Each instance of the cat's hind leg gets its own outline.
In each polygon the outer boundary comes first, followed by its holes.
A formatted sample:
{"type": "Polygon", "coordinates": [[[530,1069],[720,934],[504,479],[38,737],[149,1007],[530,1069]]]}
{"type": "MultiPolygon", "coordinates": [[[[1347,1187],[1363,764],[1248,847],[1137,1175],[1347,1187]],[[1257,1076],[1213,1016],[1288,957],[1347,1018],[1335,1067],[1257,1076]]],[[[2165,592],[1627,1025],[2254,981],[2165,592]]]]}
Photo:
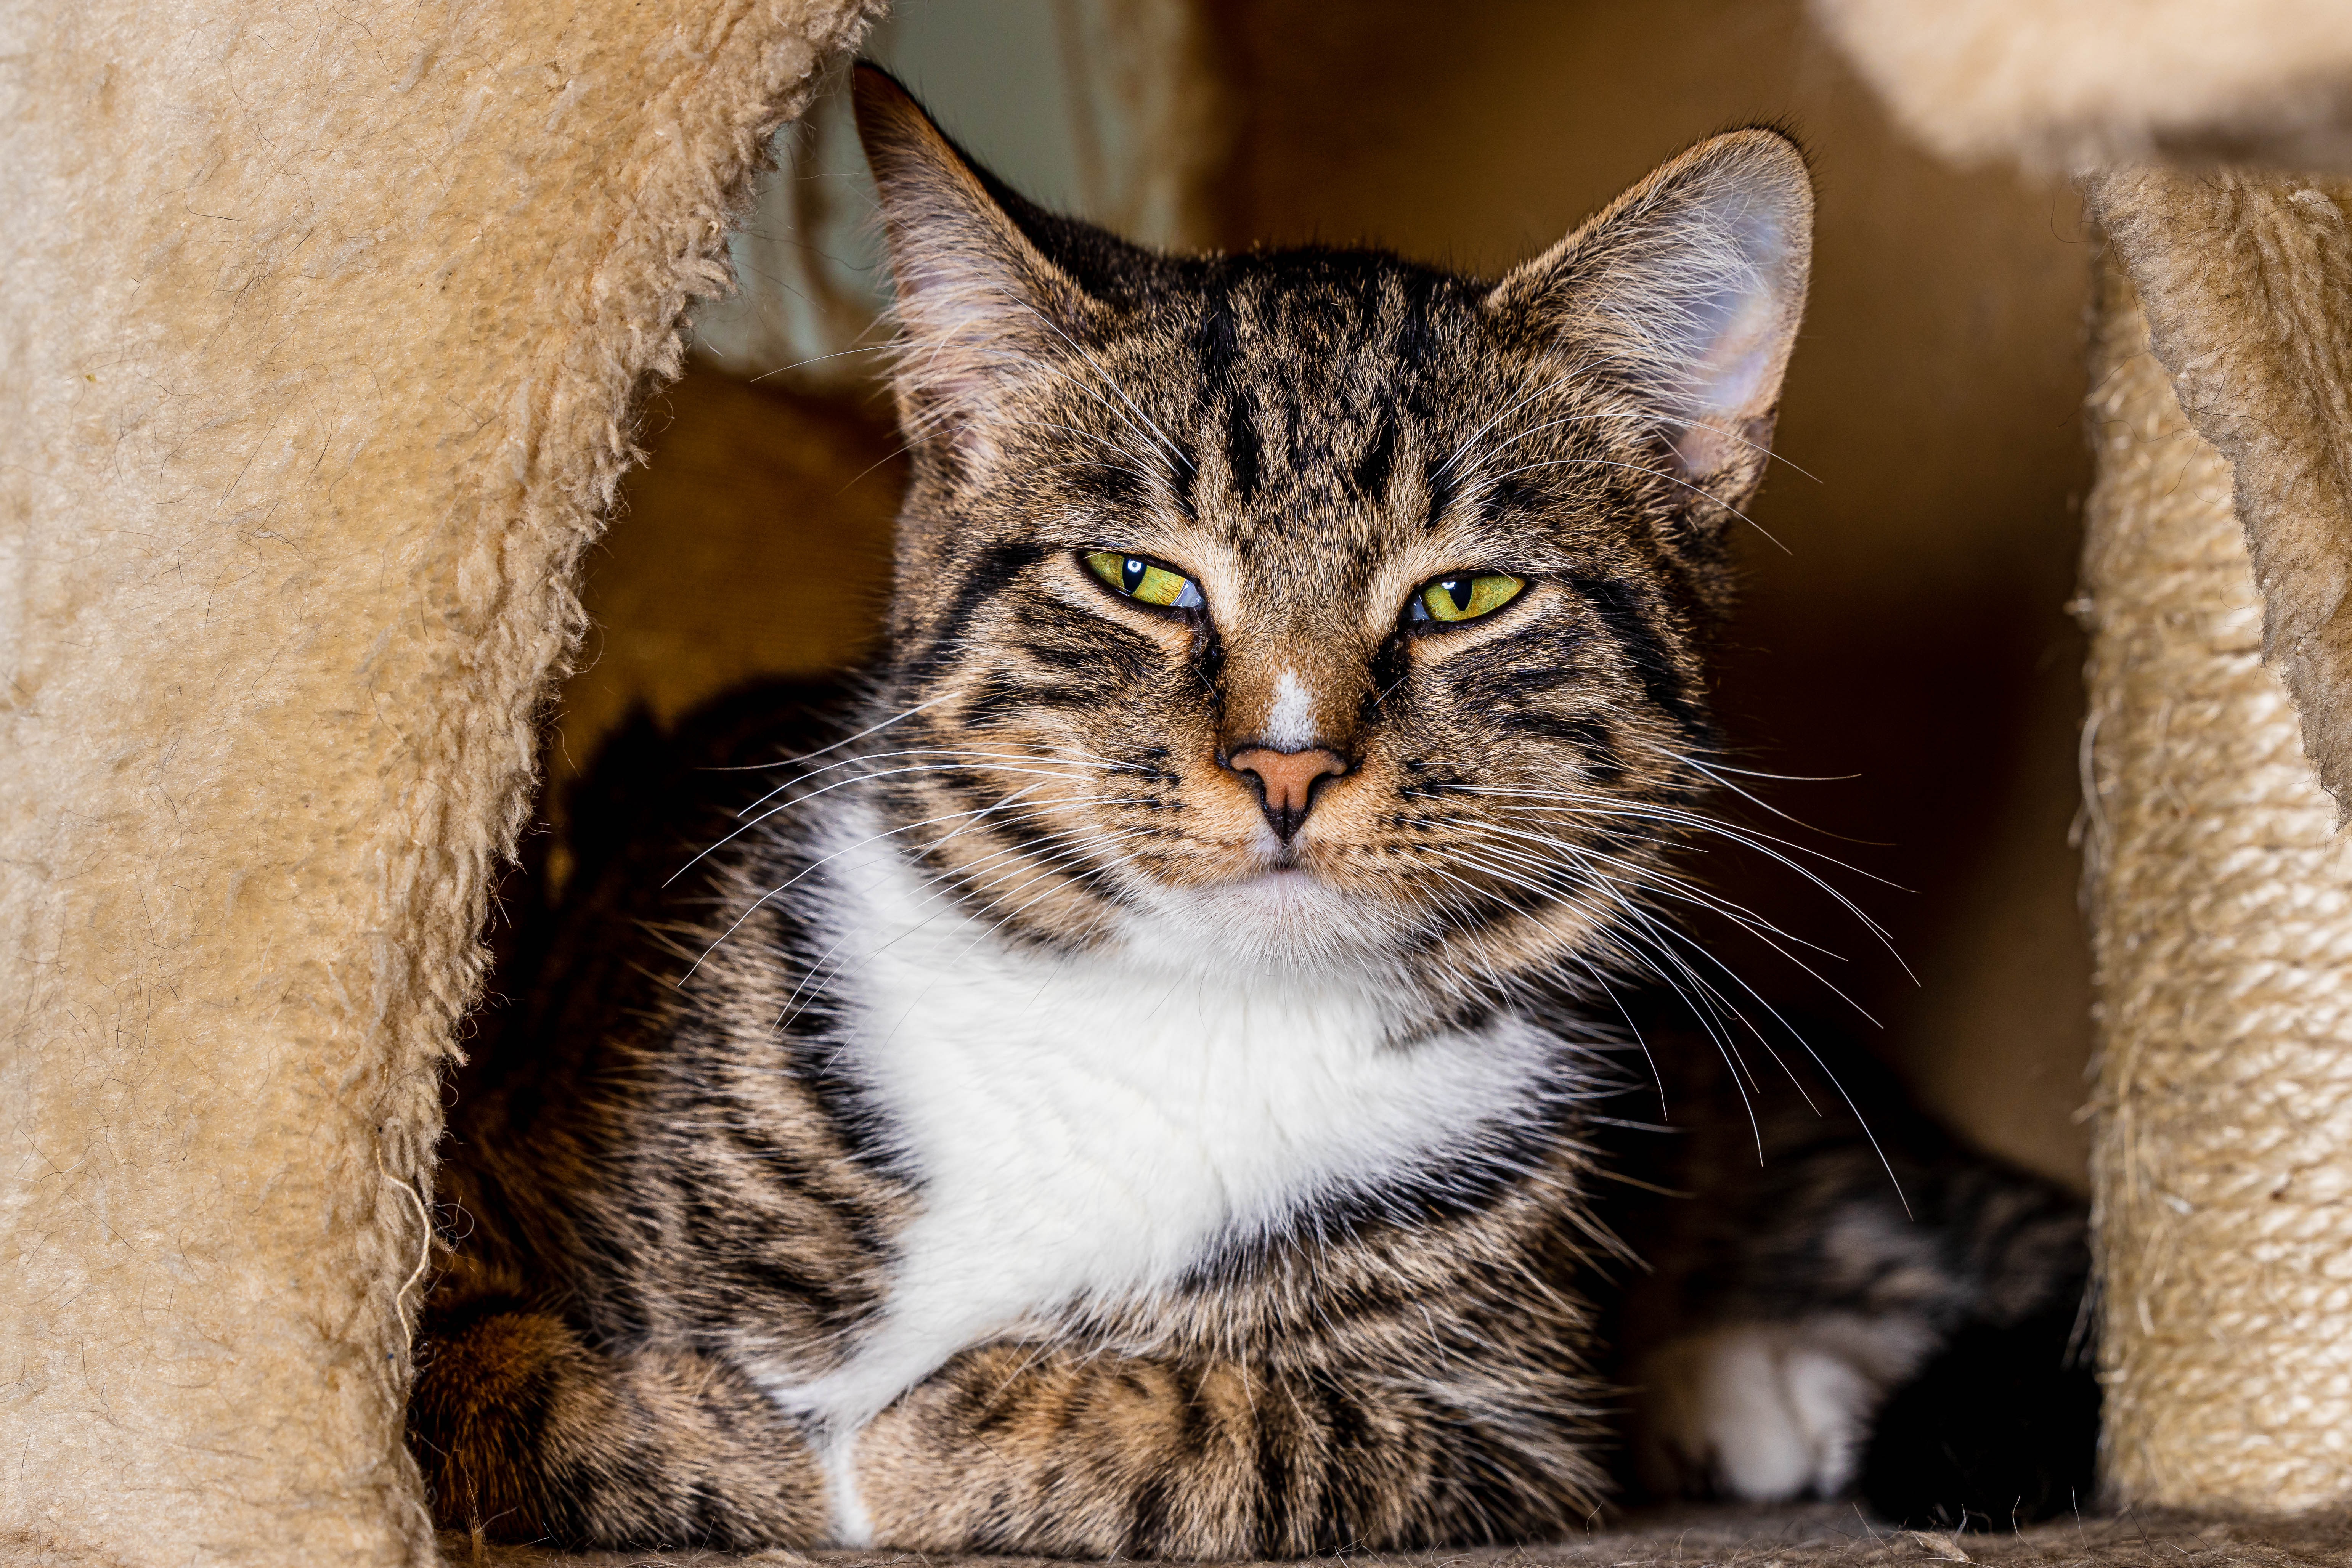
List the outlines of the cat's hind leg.
{"type": "Polygon", "coordinates": [[[482,1302],[426,1325],[409,1414],[410,1443],[426,1479],[437,1521],[446,1528],[480,1529],[492,1539],[545,1541],[573,1546],[687,1546],[735,1550],[812,1544],[824,1539],[826,1521],[823,1479],[803,1436],[747,1378],[724,1362],[679,1347],[613,1352],[593,1346],[559,1316],[509,1302],[482,1302]]]}

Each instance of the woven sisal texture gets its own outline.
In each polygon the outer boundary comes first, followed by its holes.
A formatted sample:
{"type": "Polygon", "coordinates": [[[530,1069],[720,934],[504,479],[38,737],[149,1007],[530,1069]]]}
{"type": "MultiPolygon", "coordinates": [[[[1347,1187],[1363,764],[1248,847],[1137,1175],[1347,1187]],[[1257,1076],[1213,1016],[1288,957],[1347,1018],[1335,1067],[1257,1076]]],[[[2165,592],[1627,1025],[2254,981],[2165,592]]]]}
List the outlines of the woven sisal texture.
{"type": "Polygon", "coordinates": [[[366,7],[219,0],[8,0],[0,9],[8,124],[0,185],[0,1558],[57,1563],[421,1564],[436,1555],[401,1427],[444,1060],[477,984],[488,880],[524,815],[541,704],[579,632],[574,572],[628,458],[636,389],[678,365],[677,329],[691,298],[724,287],[721,239],[770,132],[796,109],[813,69],[858,36],[867,0],[490,0],[366,7]]]}
{"type": "Polygon", "coordinates": [[[2193,428],[2231,463],[2233,496],[2263,602],[2263,652],[2300,709],[2305,747],[2342,814],[2352,807],[2352,181],[2224,169],[2196,174],[2156,167],[2108,171],[2084,182],[2091,206],[2130,278],[2148,322],[2150,342],[2193,428]]]}
{"type": "Polygon", "coordinates": [[[2189,429],[2126,285],[2105,285],[2090,411],[2099,471],[2088,509],[2084,584],[2093,644],[2085,755],[2101,1053],[2094,1176],[2102,1266],[2106,1480],[2118,1498],[2137,1503],[2287,1510],[2352,1500],[2352,850],[2303,750],[2294,704],[2263,656],[2263,616],[2225,458],[2189,429]]]}

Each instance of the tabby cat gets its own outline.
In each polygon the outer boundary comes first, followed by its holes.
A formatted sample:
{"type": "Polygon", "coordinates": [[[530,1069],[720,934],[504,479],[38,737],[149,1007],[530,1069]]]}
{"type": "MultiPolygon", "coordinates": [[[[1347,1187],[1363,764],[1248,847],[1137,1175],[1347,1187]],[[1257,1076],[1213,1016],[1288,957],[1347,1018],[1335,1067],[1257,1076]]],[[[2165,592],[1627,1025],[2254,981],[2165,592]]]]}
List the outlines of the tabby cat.
{"type": "MultiPolygon", "coordinates": [[[[886,75],[865,68],[855,89],[898,289],[895,385],[913,457],[883,654],[852,699],[767,690],[726,702],[675,736],[626,731],[576,814],[582,858],[555,933],[505,986],[530,998],[459,1086],[445,1194],[450,1251],[425,1322],[410,1429],[443,1520],[507,1536],[600,1545],[881,1544],[908,1550],[1226,1558],[1542,1538],[1586,1522],[1628,1463],[1659,1484],[1768,1497],[1836,1490],[1862,1466],[1872,1410],[1948,1342],[2074,1310],[2082,1216],[2062,1195],[1956,1155],[1871,1156],[1853,1129],[1770,1133],[1727,1199],[1604,1213],[1595,1189],[1639,1065],[1614,989],[1672,963],[1671,910],[1708,898],[1670,865],[1714,779],[1704,658],[1730,587],[1726,536],[1759,481],[1808,279],[1811,190],[1800,153],[1773,131],[1723,134],[1673,160],[1550,249],[1491,284],[1352,248],[1163,257],[1037,209],[968,161],[886,75]],[[1627,1383],[1658,1390],[1633,1450],[1614,1436],[1627,1383]],[[1667,1266],[1604,1311],[1636,1252],[1667,1266]]],[[[1712,1048],[1703,1036],[1648,1039],[1671,1079],[1712,1048]]],[[[1704,1135],[1666,1163],[1687,1173],[1721,1153],[1704,1135]]]]}

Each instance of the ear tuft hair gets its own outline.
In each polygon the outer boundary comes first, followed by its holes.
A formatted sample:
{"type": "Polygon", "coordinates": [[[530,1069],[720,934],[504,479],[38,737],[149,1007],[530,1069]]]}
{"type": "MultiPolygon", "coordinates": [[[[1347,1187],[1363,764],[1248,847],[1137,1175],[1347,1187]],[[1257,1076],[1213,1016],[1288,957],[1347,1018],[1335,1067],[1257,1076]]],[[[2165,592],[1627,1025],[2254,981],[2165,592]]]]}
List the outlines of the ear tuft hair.
{"type": "Polygon", "coordinates": [[[894,374],[905,428],[919,443],[940,437],[965,460],[988,460],[990,417],[1008,392],[1055,359],[1086,324],[1094,303],[1070,276],[1045,256],[992,192],[992,181],[943,133],[903,87],[879,68],[862,63],[854,71],[853,99],[860,137],[877,181],[900,329],[894,374]]]}
{"type": "Polygon", "coordinates": [[[1513,270],[1487,297],[1488,309],[1558,342],[1579,361],[1622,380],[1658,426],[1685,474],[1697,481],[1735,475],[1751,489],[1759,468],[1804,303],[1810,268],[1813,197],[1806,162],[1794,142],[1774,130],[1750,129],[1713,137],[1664,164],[1549,250],[1513,270]]]}

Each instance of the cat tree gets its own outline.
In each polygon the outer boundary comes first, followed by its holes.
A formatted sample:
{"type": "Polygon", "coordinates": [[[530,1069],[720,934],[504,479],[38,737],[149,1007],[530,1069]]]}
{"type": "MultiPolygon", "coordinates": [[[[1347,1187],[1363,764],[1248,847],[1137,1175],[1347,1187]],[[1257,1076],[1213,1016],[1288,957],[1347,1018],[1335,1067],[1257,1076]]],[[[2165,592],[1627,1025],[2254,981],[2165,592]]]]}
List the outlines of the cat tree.
{"type": "Polygon", "coordinates": [[[1930,7],[1886,0],[1824,0],[1822,17],[1913,130],[1949,155],[2100,168],[2083,182],[2114,261],[2097,310],[2088,415],[2099,473],[2087,510],[2082,607],[2094,638],[2083,759],[2100,1040],[2095,1162],[2106,1486],[2116,1500],[2209,1509],[2294,1510],[2352,1501],[2352,27],[2324,0],[2222,4],[1968,0],[1930,7]]]}
{"type": "Polygon", "coordinates": [[[401,1427],[440,1110],[438,1073],[478,985],[489,880],[526,811],[541,705],[580,627],[572,582],[625,466],[639,387],[676,370],[688,300],[724,287],[723,237],[769,135],[798,109],[814,69],[854,46],[871,12],[863,0],[535,0],[349,8],[21,1],[6,7],[13,112],[0,202],[6,213],[0,700],[0,994],[7,1255],[0,1272],[0,1558],[67,1563],[427,1564],[436,1550],[401,1427]]]}
{"type": "MultiPolygon", "coordinates": [[[[5,167],[0,531],[0,1070],[7,1256],[0,1290],[0,1557],[53,1563],[427,1563],[436,1552],[400,1434],[444,1062],[477,984],[491,877],[525,812],[540,708],[577,637],[576,566],[611,505],[643,384],[675,371],[686,304],[724,284],[720,243],[764,142],[870,18],[867,0],[541,0],[343,12],[16,0],[5,11],[16,118],[5,167]]],[[[2266,1507],[2350,1499],[2352,1287],[2340,1281],[2352,1056],[2333,1007],[2352,926],[2329,791],[2352,785],[2346,679],[2347,270],[2343,182],[2138,174],[2100,180],[2095,195],[2152,328],[2153,360],[2121,295],[2105,316],[2088,597],[2097,634],[2090,759],[2106,1037],[2100,1173],[2114,1484],[2143,1500],[2266,1507]],[[2263,589],[2261,662],[2241,536],[2263,589]]],[[[1822,15],[1913,123],[1953,150],[2124,163],[2181,148],[2344,167],[2352,43],[2312,5],[1904,5],[1845,0],[1822,15]]]]}

